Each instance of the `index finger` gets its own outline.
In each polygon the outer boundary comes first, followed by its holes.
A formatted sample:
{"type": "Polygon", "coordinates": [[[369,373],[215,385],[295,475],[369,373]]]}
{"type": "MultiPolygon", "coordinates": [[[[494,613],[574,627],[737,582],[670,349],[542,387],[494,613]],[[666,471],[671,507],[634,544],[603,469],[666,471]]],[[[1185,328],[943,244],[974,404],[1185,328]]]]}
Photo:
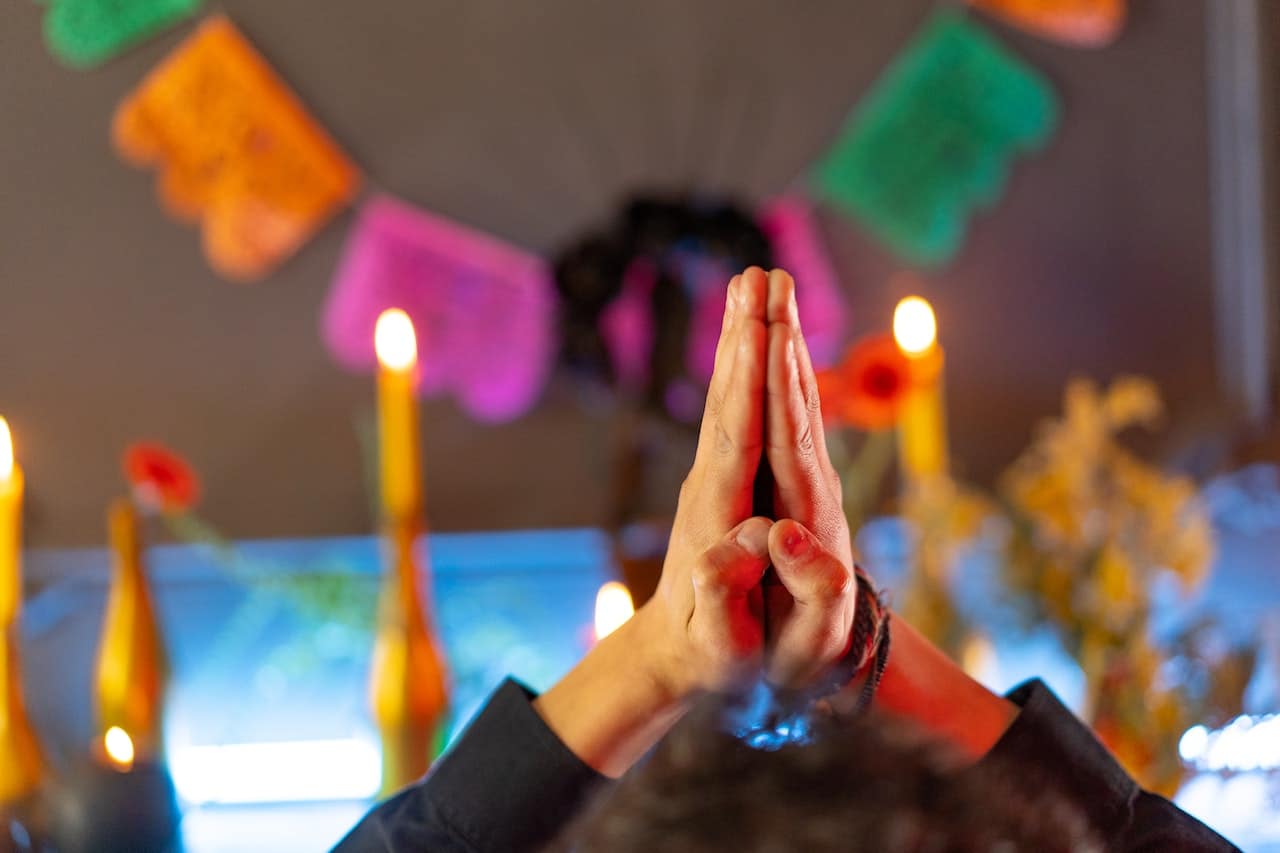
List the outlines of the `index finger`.
{"type": "Polygon", "coordinates": [[[764,320],[767,292],[767,278],[763,270],[753,266],[743,273],[738,283],[738,298],[731,327],[723,345],[723,358],[718,357],[710,387],[691,479],[698,489],[697,501],[703,516],[717,521],[717,528],[726,529],[750,516],[751,488],[763,448],[766,335],[764,320]]]}

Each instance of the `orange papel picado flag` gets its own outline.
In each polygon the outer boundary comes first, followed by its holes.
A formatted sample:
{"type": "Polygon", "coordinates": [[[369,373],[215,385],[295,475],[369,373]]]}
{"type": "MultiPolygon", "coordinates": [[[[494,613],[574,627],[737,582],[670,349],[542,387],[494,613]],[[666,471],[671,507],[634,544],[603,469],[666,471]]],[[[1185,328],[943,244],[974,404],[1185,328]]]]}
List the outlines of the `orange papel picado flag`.
{"type": "Polygon", "coordinates": [[[202,224],[205,253],[214,269],[232,280],[249,281],[262,278],[293,253],[354,196],[361,180],[357,169],[301,105],[297,98],[225,16],[210,16],[123,101],[114,117],[113,142],[123,158],[141,167],[153,166],[158,173],[158,191],[165,208],[178,219],[202,224]]]}

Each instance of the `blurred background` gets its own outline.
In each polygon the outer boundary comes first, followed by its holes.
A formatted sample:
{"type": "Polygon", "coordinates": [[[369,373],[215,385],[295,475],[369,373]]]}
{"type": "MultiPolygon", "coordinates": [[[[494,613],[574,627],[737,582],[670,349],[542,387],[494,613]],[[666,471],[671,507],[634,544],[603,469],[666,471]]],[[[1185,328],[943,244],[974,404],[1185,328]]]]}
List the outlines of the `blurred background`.
{"type": "MultiPolygon", "coordinates": [[[[145,516],[143,534],[159,544],[151,583],[172,656],[168,743],[178,714],[187,745],[285,739],[303,685],[352,698],[324,736],[375,729],[363,704],[380,551],[369,535],[392,514],[379,495],[373,320],[384,307],[405,307],[418,333],[422,504],[437,580],[428,592],[453,676],[453,729],[508,670],[544,688],[588,646],[595,588],[617,576],[639,602],[652,590],[679,484],[691,460],[706,371],[707,327],[728,276],[750,262],[791,267],[834,417],[829,434],[863,559],[938,642],[999,690],[1039,672],[1093,723],[1130,770],[1252,849],[1278,844],[1280,565],[1275,268],[1277,9],[1259,0],[817,3],[720,2],[364,3],[49,0],[7,4],[0,20],[0,400],[25,477],[27,695],[37,727],[67,761],[96,733],[89,688],[111,577],[104,508],[159,470],[121,462],[127,448],[169,448],[200,491],[145,516]],[[241,674],[281,724],[201,736],[195,710],[241,674]],[[938,370],[921,379],[920,352],[882,352],[899,300],[914,293],[933,306],[938,370]],[[578,625],[558,629],[555,602],[536,604],[539,570],[564,579],[578,625]],[[483,587],[494,607],[463,611],[457,600],[483,587]],[[70,659],[61,687],[31,673],[70,659]],[[288,619],[261,603],[260,588],[280,598],[288,619]],[[328,626],[328,652],[315,658],[315,632],[328,626]],[[191,583],[224,589],[192,598],[191,583]]],[[[190,849],[236,849],[247,825],[187,817],[190,849]]],[[[358,816],[373,790],[264,800],[349,800],[330,834],[358,816]]],[[[183,783],[173,765],[183,803],[217,802],[183,783]]]]}
{"type": "MultiPolygon", "coordinates": [[[[0,392],[30,475],[28,537],[34,545],[82,545],[101,541],[101,506],[117,488],[120,447],[147,436],[179,448],[205,476],[205,509],[229,534],[246,537],[358,533],[369,521],[352,417],[373,407],[369,383],[335,368],[316,330],[354,209],[339,213],[291,259],[249,288],[223,282],[202,257],[198,231],[167,220],[150,179],[122,165],[108,144],[112,115],[122,99],[192,28],[177,26],[89,73],[60,66],[41,43],[41,7],[31,2],[5,11],[0,96],[7,130],[0,144],[4,175],[0,392]]],[[[547,258],[610,220],[634,192],[723,194],[749,207],[796,187],[823,156],[860,98],[937,5],[817,3],[802,16],[769,4],[680,3],[598,7],[565,1],[516,10],[504,4],[376,4],[367,8],[230,2],[224,8],[364,173],[368,191],[384,191],[547,258]]],[[[981,23],[1050,82],[1063,107],[1060,126],[1044,149],[1018,163],[999,203],[974,217],[961,252],[919,285],[944,322],[954,457],[966,474],[988,480],[1023,448],[1036,422],[1055,410],[1067,377],[1138,372],[1157,380],[1173,412],[1174,442],[1231,441],[1248,396],[1218,334],[1210,149],[1210,74],[1205,3],[1136,2],[1120,38],[1103,50],[1083,50],[1047,41],[986,16],[981,23]]],[[[583,406],[574,386],[552,380],[530,412],[508,423],[479,427],[449,399],[426,402],[424,455],[433,528],[451,530],[603,524],[615,413],[583,406]]],[[[848,306],[851,334],[886,326],[897,297],[888,284],[904,263],[856,223],[824,207],[818,225],[848,306]]],[[[653,512],[670,511],[692,447],[685,436],[646,499],[653,512]]]]}

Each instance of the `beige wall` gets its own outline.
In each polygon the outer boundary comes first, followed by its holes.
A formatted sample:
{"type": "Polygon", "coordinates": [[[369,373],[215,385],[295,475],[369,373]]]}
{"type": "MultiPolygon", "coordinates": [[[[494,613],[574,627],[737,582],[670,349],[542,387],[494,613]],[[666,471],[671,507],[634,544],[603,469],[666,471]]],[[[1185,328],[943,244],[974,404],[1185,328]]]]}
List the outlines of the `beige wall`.
{"type": "MultiPolygon", "coordinates": [[[[358,532],[369,528],[353,418],[370,406],[371,384],[335,370],[317,339],[318,314],[350,215],[344,215],[270,280],[248,287],[221,282],[205,267],[193,231],[168,221],[154,202],[151,177],[120,165],[108,150],[107,129],[113,106],[190,25],[91,73],[63,70],[41,48],[38,4],[18,1],[0,9],[0,404],[18,435],[30,482],[29,536],[34,545],[101,542],[103,505],[120,488],[120,448],[137,437],[154,437],[188,453],[204,474],[207,515],[236,537],[358,532]]],[[[627,189],[652,185],[733,191],[755,199],[780,191],[814,161],[865,87],[929,10],[933,0],[791,4],[718,0],[625,3],[386,0],[358,3],[222,0],[227,10],[380,187],[527,247],[548,252],[605,213],[627,189]]],[[[946,335],[955,454],[963,468],[983,477],[1013,457],[1035,420],[1053,410],[1068,373],[1146,372],[1159,378],[1184,417],[1214,399],[1201,3],[1180,0],[1134,2],[1131,24],[1117,47],[1098,52],[1069,50],[1000,29],[1012,47],[1051,77],[1065,101],[1065,124],[1050,149],[1018,170],[1004,202],[976,222],[964,253],[930,287],[946,335]]],[[[447,401],[429,403],[423,418],[432,522],[443,529],[590,524],[603,520],[608,507],[609,417],[585,412],[563,383],[526,419],[503,427],[474,427],[447,401]]],[[[894,297],[883,286],[895,263],[855,228],[828,215],[826,231],[846,281],[858,330],[886,324],[894,297]]],[[[668,507],[690,450],[687,441],[672,440],[649,506],[668,507]]]]}

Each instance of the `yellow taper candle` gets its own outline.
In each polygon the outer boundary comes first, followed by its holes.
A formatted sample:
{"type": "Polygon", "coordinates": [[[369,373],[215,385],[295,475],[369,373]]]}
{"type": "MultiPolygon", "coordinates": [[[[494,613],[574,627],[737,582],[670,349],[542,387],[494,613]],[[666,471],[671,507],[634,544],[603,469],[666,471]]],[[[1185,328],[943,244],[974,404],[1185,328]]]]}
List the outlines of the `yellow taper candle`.
{"type": "Polygon", "coordinates": [[[167,684],[168,668],[163,642],[145,572],[139,518],[133,502],[125,497],[112,502],[107,513],[112,572],[95,671],[97,732],[104,758],[124,770],[135,758],[148,761],[161,753],[164,696],[167,684]],[[129,750],[120,748],[127,737],[129,750]]]}
{"type": "Polygon", "coordinates": [[[379,317],[375,330],[375,348],[379,364],[378,391],[381,485],[387,565],[380,600],[369,689],[371,709],[381,736],[383,765],[382,792],[385,796],[425,774],[448,706],[444,658],[430,630],[420,581],[426,569],[415,548],[424,528],[423,501],[417,407],[414,392],[417,370],[416,338],[410,318],[400,309],[388,309],[379,317]]]}
{"type": "Polygon", "coordinates": [[[12,439],[7,421],[0,416],[0,805],[24,799],[37,791],[43,778],[45,765],[39,742],[27,716],[23,699],[17,623],[22,591],[21,576],[21,525],[24,484],[23,473],[15,458],[12,439]]]}
{"type": "Polygon", "coordinates": [[[945,474],[948,467],[948,458],[943,377],[945,358],[942,348],[937,341],[937,325],[934,313],[928,302],[919,296],[909,296],[899,302],[894,312],[893,329],[895,341],[910,361],[912,385],[907,394],[898,423],[898,446],[900,470],[904,486],[910,488],[932,477],[945,474]]]}
{"type": "Polygon", "coordinates": [[[378,318],[375,329],[375,349],[379,363],[378,382],[378,413],[382,507],[386,519],[418,518],[422,515],[421,457],[417,402],[414,391],[417,375],[417,347],[413,325],[404,310],[393,308],[385,311],[378,318]]]}
{"type": "Polygon", "coordinates": [[[7,627],[15,622],[21,601],[21,530],[24,478],[22,470],[16,461],[11,433],[6,419],[0,416],[0,627],[7,627]]]}

